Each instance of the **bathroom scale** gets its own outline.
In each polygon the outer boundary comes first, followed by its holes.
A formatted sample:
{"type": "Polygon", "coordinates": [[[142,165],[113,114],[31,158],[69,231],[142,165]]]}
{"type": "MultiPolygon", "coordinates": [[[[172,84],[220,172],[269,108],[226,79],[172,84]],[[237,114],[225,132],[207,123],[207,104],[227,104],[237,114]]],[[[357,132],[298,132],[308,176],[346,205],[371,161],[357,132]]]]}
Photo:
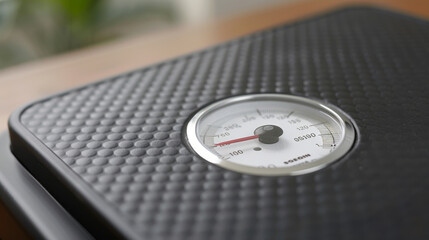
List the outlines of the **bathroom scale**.
{"type": "Polygon", "coordinates": [[[15,111],[9,119],[10,149],[16,159],[56,202],[55,209],[63,208],[68,221],[100,239],[429,239],[429,25],[427,21],[386,10],[368,7],[348,7],[307,19],[268,29],[197,52],[129,72],[32,102],[15,111]]]}

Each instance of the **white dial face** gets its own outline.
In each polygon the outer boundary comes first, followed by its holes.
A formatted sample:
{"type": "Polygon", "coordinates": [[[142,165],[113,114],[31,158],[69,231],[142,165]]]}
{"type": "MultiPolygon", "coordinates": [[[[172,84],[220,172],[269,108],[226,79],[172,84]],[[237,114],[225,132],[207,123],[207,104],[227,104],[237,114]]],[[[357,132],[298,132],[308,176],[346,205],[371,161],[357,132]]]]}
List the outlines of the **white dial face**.
{"type": "Polygon", "coordinates": [[[301,174],[317,170],[338,159],[348,151],[352,145],[354,137],[354,130],[348,118],[341,112],[316,101],[298,97],[276,94],[256,94],[231,98],[215,103],[201,110],[189,122],[187,128],[187,138],[192,149],[203,158],[220,166],[240,172],[261,175],[292,175],[301,174]]]}

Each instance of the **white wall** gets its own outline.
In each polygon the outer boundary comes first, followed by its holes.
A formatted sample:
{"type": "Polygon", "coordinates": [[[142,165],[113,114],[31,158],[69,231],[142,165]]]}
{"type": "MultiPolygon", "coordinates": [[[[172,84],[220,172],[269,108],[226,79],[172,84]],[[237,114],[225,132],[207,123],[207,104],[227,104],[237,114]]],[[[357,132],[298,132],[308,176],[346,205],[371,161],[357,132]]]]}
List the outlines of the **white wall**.
{"type": "Polygon", "coordinates": [[[221,18],[243,13],[261,8],[265,8],[273,5],[290,2],[295,2],[300,0],[177,0],[173,1],[175,2],[178,9],[179,15],[184,23],[192,24],[193,23],[198,23],[211,20],[215,18],[221,18]]]}

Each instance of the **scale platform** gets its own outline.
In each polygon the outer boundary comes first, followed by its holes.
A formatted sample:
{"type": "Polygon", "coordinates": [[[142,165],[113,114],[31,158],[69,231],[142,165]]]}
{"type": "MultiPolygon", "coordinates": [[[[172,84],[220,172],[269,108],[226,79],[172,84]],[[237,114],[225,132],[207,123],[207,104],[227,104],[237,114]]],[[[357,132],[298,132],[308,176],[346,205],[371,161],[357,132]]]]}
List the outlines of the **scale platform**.
{"type": "MultiPolygon", "coordinates": [[[[58,239],[68,235],[72,239],[98,238],[103,239],[421,239],[429,239],[429,137],[429,67],[429,22],[386,10],[367,7],[351,7],[259,32],[198,52],[130,72],[30,103],[14,112],[9,121],[9,141],[5,132],[1,137],[2,156],[0,175],[1,197],[36,238],[58,239]],[[354,137],[349,149],[332,162],[316,170],[297,174],[256,174],[252,171],[242,172],[208,159],[193,148],[184,132],[193,116],[206,107],[219,101],[249,94],[272,94],[292,96],[321,102],[325,106],[334,106],[352,122],[354,137]]],[[[309,140],[313,135],[309,133],[294,137],[296,142],[309,140]]],[[[300,161],[303,155],[288,160],[300,161]]],[[[263,144],[278,144],[270,140],[263,144]]]]}

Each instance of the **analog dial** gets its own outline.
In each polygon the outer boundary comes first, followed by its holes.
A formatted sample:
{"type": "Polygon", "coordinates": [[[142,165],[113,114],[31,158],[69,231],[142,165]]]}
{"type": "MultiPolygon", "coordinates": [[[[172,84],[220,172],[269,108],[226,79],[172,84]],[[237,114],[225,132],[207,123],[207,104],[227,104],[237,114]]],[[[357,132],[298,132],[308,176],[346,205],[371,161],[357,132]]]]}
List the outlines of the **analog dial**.
{"type": "Polygon", "coordinates": [[[320,169],[344,155],[352,146],[355,136],[355,132],[351,119],[337,108],[311,99],[281,94],[254,94],[229,98],[212,104],[202,109],[191,118],[187,124],[185,136],[190,147],[195,152],[204,159],[222,167],[239,172],[257,175],[271,176],[280,175],[295,175],[307,173],[320,169]]]}

